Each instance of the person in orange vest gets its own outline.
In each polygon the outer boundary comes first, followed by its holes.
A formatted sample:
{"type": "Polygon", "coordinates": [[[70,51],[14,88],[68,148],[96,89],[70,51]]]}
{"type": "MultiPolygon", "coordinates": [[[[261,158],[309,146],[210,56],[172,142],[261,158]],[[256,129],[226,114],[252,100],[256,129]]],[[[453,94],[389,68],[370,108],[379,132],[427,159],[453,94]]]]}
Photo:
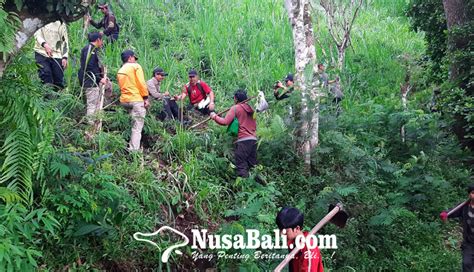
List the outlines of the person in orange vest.
{"type": "Polygon", "coordinates": [[[148,98],[149,95],[142,67],[137,62],[137,57],[132,50],[126,50],[122,52],[121,57],[123,64],[117,73],[117,77],[121,92],[120,101],[122,106],[127,109],[132,118],[132,127],[131,136],[128,149],[131,151],[136,151],[140,150],[141,133],[144,125],[144,121],[146,114],[146,109],[150,106],[148,98]]]}

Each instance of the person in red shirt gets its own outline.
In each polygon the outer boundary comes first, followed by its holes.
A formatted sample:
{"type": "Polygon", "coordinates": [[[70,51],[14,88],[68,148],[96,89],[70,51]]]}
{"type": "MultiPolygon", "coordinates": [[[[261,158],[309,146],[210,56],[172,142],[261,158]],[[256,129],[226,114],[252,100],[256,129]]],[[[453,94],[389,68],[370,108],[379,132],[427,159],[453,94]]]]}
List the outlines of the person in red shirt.
{"type": "Polygon", "coordinates": [[[470,272],[474,271],[474,184],[470,184],[467,189],[468,197],[469,201],[465,201],[461,208],[460,208],[448,215],[451,210],[441,212],[440,217],[445,223],[448,218],[457,218],[461,221],[463,229],[463,240],[461,245],[462,253],[462,271],[464,272],[468,271],[470,272]]]}
{"type": "Polygon", "coordinates": [[[236,170],[238,176],[243,177],[249,177],[249,169],[253,167],[257,164],[257,157],[256,152],[257,148],[256,127],[256,121],[253,116],[254,115],[254,111],[250,105],[243,101],[247,100],[247,93],[243,90],[238,90],[234,95],[235,106],[232,106],[224,118],[220,117],[214,112],[211,113],[210,118],[220,125],[230,125],[236,117],[239,123],[237,139],[235,143],[235,150],[234,150],[236,170]]]}
{"type": "MultiPolygon", "coordinates": [[[[291,207],[283,207],[277,215],[276,220],[277,227],[281,230],[285,230],[286,232],[288,242],[288,246],[295,245],[295,239],[301,235],[307,236],[308,232],[302,231],[304,216],[297,208],[291,207]]],[[[289,264],[289,272],[322,272],[324,271],[321,254],[318,247],[309,250],[306,245],[293,257],[289,264]]]]}
{"type": "Polygon", "coordinates": [[[204,115],[209,115],[210,112],[213,112],[215,107],[214,102],[214,94],[210,87],[204,81],[200,80],[196,71],[197,70],[191,69],[188,74],[189,78],[189,82],[183,86],[181,95],[175,96],[175,100],[181,100],[188,96],[192,107],[200,112],[204,115]]]}

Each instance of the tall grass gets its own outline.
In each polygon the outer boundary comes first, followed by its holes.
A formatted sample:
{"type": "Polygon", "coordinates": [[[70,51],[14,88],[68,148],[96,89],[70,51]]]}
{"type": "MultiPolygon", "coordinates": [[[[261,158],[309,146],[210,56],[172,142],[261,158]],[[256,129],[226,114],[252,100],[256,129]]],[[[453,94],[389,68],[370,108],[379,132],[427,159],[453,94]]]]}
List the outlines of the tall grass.
{"type": "MultiPolygon", "coordinates": [[[[403,202],[417,176],[412,173],[420,173],[423,186],[428,184],[424,175],[429,171],[435,172],[439,184],[469,175],[458,169],[451,175],[432,170],[441,165],[439,151],[434,151],[433,162],[423,156],[427,142],[443,138],[442,134],[432,135],[436,120],[418,111],[399,116],[399,85],[405,76],[406,68],[400,59],[405,56],[413,60],[418,58],[424,50],[422,35],[411,32],[406,18],[401,17],[406,1],[375,0],[366,6],[355,23],[352,35],[352,47],[348,49],[345,70],[341,74],[345,96],[342,116],[337,118],[331,111],[330,99],[324,100],[321,109],[321,146],[315,151],[316,173],[313,178],[300,175],[301,163],[293,147],[293,137],[284,118],[276,115],[286,110],[271,98],[273,82],[294,70],[294,56],[291,30],[282,0],[253,1],[249,0],[224,1],[214,0],[129,0],[125,11],[110,2],[121,26],[119,41],[104,48],[103,59],[113,80],[121,64],[120,53],[127,48],[135,50],[148,80],[154,67],[159,66],[169,73],[161,88],[177,95],[187,80],[187,70],[196,68],[204,81],[208,82],[215,93],[218,111],[233,104],[232,95],[237,88],[246,88],[252,96],[259,90],[265,91],[272,108],[258,117],[259,151],[260,165],[257,171],[268,181],[265,186],[255,183],[253,178],[235,180],[232,162],[232,139],[224,134],[225,129],[210,123],[207,129],[197,132],[178,127],[175,133],[168,133],[166,124],[157,121],[155,117],[160,107],[155,101],[147,116],[144,134],[148,140],[149,152],[138,158],[125,155],[124,148],[130,132],[128,116],[124,110],[117,107],[115,112],[105,114],[104,131],[98,141],[99,148],[80,140],[83,128],[76,123],[85,110],[76,76],[78,70],[80,49],[87,44],[82,35],[82,22],[70,23],[71,65],[67,71],[68,89],[64,91],[62,100],[74,100],[64,113],[65,121],[58,124],[62,137],[57,146],[72,151],[81,151],[92,148],[99,153],[115,153],[99,170],[116,178],[112,181],[129,193],[134,203],[126,230],[130,232],[143,228],[151,229],[162,224],[176,224],[175,217],[185,218],[195,213],[201,221],[189,223],[225,229],[255,227],[265,231],[274,228],[274,216],[279,206],[294,205],[305,211],[308,226],[317,221],[326,209],[325,204],[336,198],[352,204],[356,215],[348,229],[340,232],[346,248],[333,255],[323,252],[326,267],[344,270],[345,265],[362,270],[389,269],[391,264],[386,258],[397,256],[396,262],[406,268],[425,269],[428,263],[443,254],[447,255],[445,262],[453,266],[454,252],[432,253],[417,266],[416,259],[424,256],[409,257],[418,248],[413,244],[402,250],[396,237],[402,231],[389,229],[384,222],[399,222],[417,215],[404,206],[391,213],[379,214],[379,209],[396,201],[403,202]],[[410,118],[413,145],[399,145],[397,138],[399,119],[410,118]],[[378,230],[383,228],[390,238],[380,239],[378,230]],[[364,235],[371,235],[373,242],[367,246],[364,235]],[[232,222],[226,215],[232,214],[240,220],[232,222]],[[366,226],[371,219],[376,222],[373,229],[366,226]],[[414,123],[422,125],[418,131],[414,123]]],[[[155,253],[121,236],[120,245],[126,245],[122,254],[115,247],[112,256],[84,246],[81,253],[137,262],[143,256],[147,256],[138,267],[158,267],[155,253]]],[[[404,227],[422,227],[403,242],[426,234],[428,247],[443,249],[434,236],[441,231],[437,225],[424,222],[427,215],[404,227]]],[[[315,18],[317,33],[323,41],[331,41],[323,20],[318,14],[315,18]]],[[[219,261],[219,268],[238,267],[243,263],[219,261]]],[[[274,264],[256,262],[261,270],[274,268],[274,264]]],[[[318,60],[328,63],[318,47],[318,60]]],[[[455,161],[450,161],[449,167],[458,167],[455,161]]],[[[51,257],[61,265],[63,259],[51,257]]],[[[328,69],[332,79],[335,70],[328,69]]],[[[115,93],[119,92],[115,82],[115,93]]]]}

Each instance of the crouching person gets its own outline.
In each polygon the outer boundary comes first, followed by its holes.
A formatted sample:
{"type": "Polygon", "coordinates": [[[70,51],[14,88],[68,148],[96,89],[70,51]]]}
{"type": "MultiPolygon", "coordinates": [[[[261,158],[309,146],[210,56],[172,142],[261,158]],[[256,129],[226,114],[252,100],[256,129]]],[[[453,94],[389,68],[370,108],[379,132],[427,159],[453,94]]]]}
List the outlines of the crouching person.
{"type": "Polygon", "coordinates": [[[257,164],[256,153],[257,146],[256,129],[256,121],[254,118],[254,111],[251,106],[244,102],[247,98],[247,93],[243,90],[237,90],[234,96],[235,105],[232,106],[224,118],[220,117],[215,113],[211,111],[210,118],[220,125],[230,125],[234,120],[235,117],[238,122],[238,131],[237,140],[235,143],[235,150],[234,150],[237,175],[241,177],[249,177],[249,169],[253,167],[257,164]]]}
{"type": "Polygon", "coordinates": [[[130,50],[126,50],[122,52],[121,57],[123,64],[117,73],[117,77],[121,92],[120,101],[123,107],[127,109],[132,118],[132,127],[131,136],[129,144],[129,151],[139,151],[140,147],[141,135],[144,124],[144,120],[146,115],[146,109],[149,105],[148,96],[148,91],[142,67],[136,62],[138,58],[136,57],[134,52],[130,50]]]}
{"type": "Polygon", "coordinates": [[[153,77],[147,81],[147,85],[148,89],[150,95],[156,99],[163,101],[164,118],[159,118],[163,120],[167,118],[176,120],[180,120],[180,113],[179,108],[174,98],[171,98],[168,90],[163,93],[161,91],[161,84],[162,82],[168,74],[161,68],[155,68],[153,71],[153,77]]]}

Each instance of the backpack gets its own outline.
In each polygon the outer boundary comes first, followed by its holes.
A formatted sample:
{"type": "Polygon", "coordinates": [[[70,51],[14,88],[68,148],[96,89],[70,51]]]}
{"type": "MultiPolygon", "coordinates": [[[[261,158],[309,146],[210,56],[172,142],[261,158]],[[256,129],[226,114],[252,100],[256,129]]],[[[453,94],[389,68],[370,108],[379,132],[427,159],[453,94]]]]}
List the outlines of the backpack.
{"type": "MultiPolygon", "coordinates": [[[[200,81],[199,80],[196,84],[203,97],[203,99],[206,99],[207,95],[204,90],[201,84],[200,85],[200,81]]],[[[187,87],[187,92],[189,97],[191,97],[191,93],[192,89],[191,85],[188,82],[187,87]]]]}
{"type": "Polygon", "coordinates": [[[238,134],[239,126],[239,122],[236,115],[236,110],[237,104],[234,108],[234,118],[230,125],[229,125],[227,129],[227,133],[228,133],[232,136],[237,136],[238,134]]]}

